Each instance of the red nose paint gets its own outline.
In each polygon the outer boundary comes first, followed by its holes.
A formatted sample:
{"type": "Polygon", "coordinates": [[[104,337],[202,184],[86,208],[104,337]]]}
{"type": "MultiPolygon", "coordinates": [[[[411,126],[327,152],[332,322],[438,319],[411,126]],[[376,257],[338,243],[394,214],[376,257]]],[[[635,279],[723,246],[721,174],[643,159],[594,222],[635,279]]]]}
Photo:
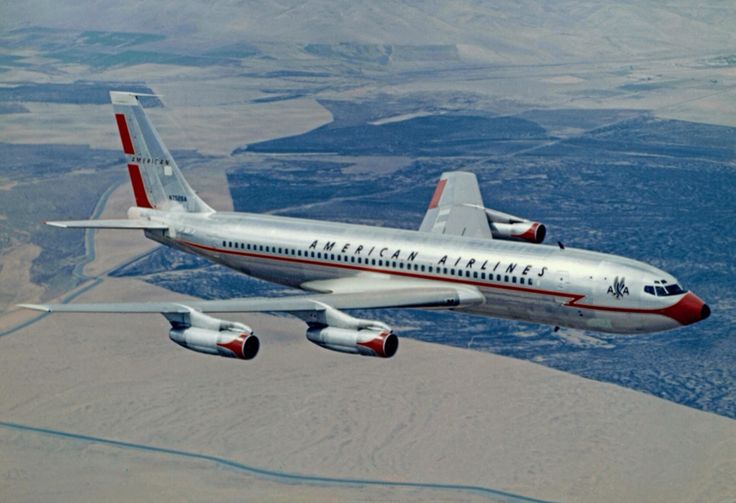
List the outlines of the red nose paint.
{"type": "Polygon", "coordinates": [[[669,307],[654,312],[664,315],[673,319],[683,325],[687,325],[695,323],[704,319],[703,310],[705,303],[701,299],[691,292],[689,292],[676,303],[669,307]]]}

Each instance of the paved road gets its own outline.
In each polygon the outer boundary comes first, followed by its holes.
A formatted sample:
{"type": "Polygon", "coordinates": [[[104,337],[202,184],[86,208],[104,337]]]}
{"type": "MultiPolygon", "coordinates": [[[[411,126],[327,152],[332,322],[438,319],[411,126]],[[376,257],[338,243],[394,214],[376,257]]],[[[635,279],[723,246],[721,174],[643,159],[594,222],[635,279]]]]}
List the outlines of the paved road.
{"type": "Polygon", "coordinates": [[[220,457],[206,454],[134,443],[50,429],[30,426],[17,423],[0,421],[0,428],[55,437],[77,442],[94,443],[125,449],[168,455],[174,457],[191,459],[218,465],[261,478],[266,478],[280,482],[310,484],[325,486],[345,487],[350,486],[377,486],[385,488],[411,488],[444,491],[457,491],[471,493],[487,497],[494,501],[506,503],[549,503],[544,501],[489,488],[478,486],[435,483],[387,481],[374,479],[360,479],[329,477],[306,475],[257,467],[220,457]]]}

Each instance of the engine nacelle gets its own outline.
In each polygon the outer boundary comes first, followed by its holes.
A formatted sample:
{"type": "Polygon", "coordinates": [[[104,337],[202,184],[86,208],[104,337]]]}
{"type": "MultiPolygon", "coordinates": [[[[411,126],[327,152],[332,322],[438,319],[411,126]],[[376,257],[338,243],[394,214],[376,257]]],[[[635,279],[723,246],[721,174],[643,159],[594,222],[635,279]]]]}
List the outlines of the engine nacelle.
{"type": "Polygon", "coordinates": [[[234,331],[230,330],[222,331],[216,331],[203,328],[190,327],[183,329],[172,328],[169,333],[170,339],[181,346],[197,352],[247,360],[253,359],[257,355],[260,344],[258,339],[252,332],[234,331]]]}
{"type": "Polygon", "coordinates": [[[527,221],[515,223],[490,223],[491,233],[494,239],[511,240],[525,241],[538,244],[544,241],[546,234],[546,228],[542,223],[527,221]]]}
{"type": "Polygon", "coordinates": [[[483,208],[488,221],[492,236],[495,239],[525,241],[535,243],[540,243],[544,241],[546,234],[546,228],[542,223],[534,222],[509,214],[487,208],[483,208]]]}
{"type": "Polygon", "coordinates": [[[387,329],[378,330],[373,328],[359,329],[349,329],[330,326],[320,328],[316,327],[308,329],[306,335],[308,340],[324,348],[340,352],[387,358],[393,357],[398,348],[398,337],[387,329]]]}
{"type": "Polygon", "coordinates": [[[202,353],[246,360],[253,359],[259,351],[260,343],[251,328],[241,323],[218,319],[183,306],[187,310],[167,313],[163,313],[172,326],[169,335],[171,340],[185,348],[202,353]]]}

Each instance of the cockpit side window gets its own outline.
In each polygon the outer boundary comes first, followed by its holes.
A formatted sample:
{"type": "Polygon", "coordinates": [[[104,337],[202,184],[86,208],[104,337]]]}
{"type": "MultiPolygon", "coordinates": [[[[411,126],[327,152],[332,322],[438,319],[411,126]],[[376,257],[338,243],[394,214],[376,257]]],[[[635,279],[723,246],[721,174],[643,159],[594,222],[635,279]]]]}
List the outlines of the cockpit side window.
{"type": "Polygon", "coordinates": [[[664,280],[660,281],[654,281],[655,285],[648,285],[644,286],[644,292],[651,295],[662,296],[671,296],[683,294],[688,291],[684,289],[678,284],[665,284],[668,283],[664,280]]]}

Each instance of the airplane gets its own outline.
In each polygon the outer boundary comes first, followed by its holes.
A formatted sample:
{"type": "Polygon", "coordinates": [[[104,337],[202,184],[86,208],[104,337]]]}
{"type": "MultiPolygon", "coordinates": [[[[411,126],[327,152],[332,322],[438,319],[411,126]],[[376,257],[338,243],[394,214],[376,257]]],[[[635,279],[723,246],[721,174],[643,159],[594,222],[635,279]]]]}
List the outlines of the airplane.
{"type": "Polygon", "coordinates": [[[382,321],[357,318],[344,311],[356,309],[400,308],[449,310],[543,324],[612,333],[635,334],[668,330],[707,319],[711,308],[693,293],[685,290],[673,276],[648,264],[619,256],[542,243],[547,231],[543,224],[485,207],[475,174],[466,171],[445,172],[440,177],[418,231],[257,214],[215,211],[191,189],[142,107],[138,93],[113,91],[110,95],[135,201],[124,220],[47,221],[48,225],[66,228],[142,230],[147,238],[178,250],[197,255],[250,276],[302,290],[296,295],[209,300],[82,304],[22,304],[26,308],[49,312],[126,313],[161,313],[170,322],[169,338],[189,350],[250,361],[259,351],[260,341],[248,325],[213,317],[212,313],[289,313],[307,322],[306,339],[329,350],[390,359],[397,352],[399,341],[392,328],[382,321]]]}

